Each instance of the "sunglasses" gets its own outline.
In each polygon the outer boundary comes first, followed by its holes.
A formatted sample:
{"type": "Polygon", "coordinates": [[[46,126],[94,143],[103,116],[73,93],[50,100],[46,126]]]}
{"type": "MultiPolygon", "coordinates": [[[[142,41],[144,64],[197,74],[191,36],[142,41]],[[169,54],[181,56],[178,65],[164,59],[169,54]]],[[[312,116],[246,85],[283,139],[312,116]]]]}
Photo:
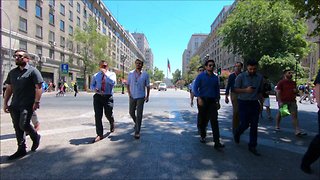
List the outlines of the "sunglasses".
{"type": "Polygon", "coordinates": [[[208,65],[208,67],[215,67],[213,66],[215,65],[212,64],[208,65]]]}
{"type": "Polygon", "coordinates": [[[16,54],[12,56],[14,57],[12,58],[19,59],[26,57],[23,55],[18,54],[17,56],[16,54]]]}

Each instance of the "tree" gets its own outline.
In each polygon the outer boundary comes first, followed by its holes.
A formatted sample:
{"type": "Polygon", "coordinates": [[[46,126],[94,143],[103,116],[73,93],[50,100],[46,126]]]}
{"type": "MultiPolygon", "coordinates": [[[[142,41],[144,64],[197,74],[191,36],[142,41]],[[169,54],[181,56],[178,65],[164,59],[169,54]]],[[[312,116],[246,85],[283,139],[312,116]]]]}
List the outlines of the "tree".
{"type": "Polygon", "coordinates": [[[316,35],[314,36],[320,35],[320,4],[319,0],[289,0],[290,4],[292,4],[293,5],[300,16],[300,17],[304,17],[308,19],[311,18],[313,19],[313,23],[317,24],[311,35],[316,35]]]}
{"type": "Polygon", "coordinates": [[[179,79],[180,81],[182,77],[181,76],[181,71],[179,69],[175,69],[177,70],[173,73],[172,74],[173,78],[172,81],[174,85],[179,79]]]}
{"type": "Polygon", "coordinates": [[[219,34],[223,37],[223,46],[228,47],[228,49],[233,51],[233,53],[241,55],[243,57],[245,64],[250,58],[258,61],[265,55],[272,57],[276,57],[283,54],[299,54],[301,58],[307,55],[308,42],[304,38],[307,32],[306,24],[305,24],[304,19],[297,19],[294,11],[294,7],[286,1],[258,0],[247,0],[243,1],[238,1],[238,2],[234,10],[229,16],[226,21],[219,30],[219,34]]]}
{"type": "Polygon", "coordinates": [[[148,69],[146,72],[148,73],[150,80],[150,82],[153,82],[154,81],[153,72],[151,69],[148,69]]]}
{"type": "Polygon", "coordinates": [[[186,84],[190,84],[197,75],[198,74],[197,71],[198,67],[202,66],[201,65],[200,56],[198,55],[194,56],[190,59],[190,61],[188,67],[187,72],[184,73],[183,78],[184,79],[186,84]]]}
{"type": "Polygon", "coordinates": [[[153,77],[154,81],[162,81],[165,75],[164,74],[162,70],[159,70],[156,66],[154,69],[153,77]]]}
{"type": "MultiPolygon", "coordinates": [[[[80,43],[81,47],[81,51],[80,52],[84,66],[83,67],[83,75],[84,79],[86,79],[88,72],[90,74],[94,72],[98,68],[97,64],[98,64],[100,60],[106,60],[111,67],[113,63],[106,55],[108,42],[108,37],[101,34],[99,32],[97,29],[98,26],[94,18],[89,18],[89,20],[87,26],[82,30],[78,28],[75,31],[74,36],[74,40],[79,43],[80,43]]],[[[86,91],[87,87],[87,83],[86,80],[84,82],[84,88],[86,91]]]]}

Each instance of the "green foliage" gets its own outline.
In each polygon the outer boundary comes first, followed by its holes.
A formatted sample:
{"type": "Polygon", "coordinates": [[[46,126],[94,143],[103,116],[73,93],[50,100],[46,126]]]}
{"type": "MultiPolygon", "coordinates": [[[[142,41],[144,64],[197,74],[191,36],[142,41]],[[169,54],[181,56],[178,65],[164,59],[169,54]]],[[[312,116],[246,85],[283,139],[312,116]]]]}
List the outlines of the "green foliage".
{"type": "Polygon", "coordinates": [[[186,84],[189,84],[194,80],[198,73],[197,72],[198,67],[202,66],[201,65],[200,56],[198,55],[195,56],[190,59],[190,60],[187,72],[186,71],[183,75],[183,79],[184,79],[186,84]]]}
{"type": "Polygon", "coordinates": [[[306,25],[303,19],[296,19],[296,15],[294,12],[294,7],[287,3],[287,1],[253,0],[247,0],[245,1],[239,1],[234,10],[221,27],[218,32],[223,38],[223,46],[228,47],[228,49],[233,51],[233,53],[241,55],[244,59],[245,64],[250,59],[260,60],[265,54],[271,57],[275,57],[279,54],[291,53],[292,54],[298,54],[303,58],[307,53],[308,42],[304,38],[307,31],[306,25]]]}
{"type": "MultiPolygon", "coordinates": [[[[81,45],[81,49],[80,53],[82,57],[82,60],[84,64],[83,71],[83,77],[87,77],[86,76],[87,73],[91,74],[99,68],[98,64],[100,60],[105,60],[108,62],[109,66],[112,66],[112,61],[108,58],[106,54],[107,50],[108,37],[101,34],[99,32],[97,29],[97,25],[96,21],[92,18],[89,18],[89,20],[87,26],[84,30],[78,28],[76,29],[73,37],[74,41],[75,41],[81,45]]],[[[84,84],[86,90],[86,81],[84,84]]]]}
{"type": "Polygon", "coordinates": [[[146,72],[149,74],[150,82],[154,82],[154,78],[153,71],[150,69],[149,68],[146,72]]]}
{"type": "Polygon", "coordinates": [[[173,79],[172,80],[173,84],[177,84],[176,83],[179,79],[180,81],[182,77],[181,76],[181,71],[179,69],[175,69],[177,70],[173,73],[172,72],[173,79]]]}
{"type": "Polygon", "coordinates": [[[163,81],[165,75],[164,74],[162,70],[160,70],[156,67],[154,68],[153,79],[155,81],[163,81]]]}
{"type": "Polygon", "coordinates": [[[314,36],[320,35],[320,1],[318,0],[306,0],[308,1],[300,0],[289,0],[290,4],[292,4],[293,5],[300,16],[301,17],[310,18],[314,18],[313,21],[316,25],[316,26],[312,33],[314,36]]]}

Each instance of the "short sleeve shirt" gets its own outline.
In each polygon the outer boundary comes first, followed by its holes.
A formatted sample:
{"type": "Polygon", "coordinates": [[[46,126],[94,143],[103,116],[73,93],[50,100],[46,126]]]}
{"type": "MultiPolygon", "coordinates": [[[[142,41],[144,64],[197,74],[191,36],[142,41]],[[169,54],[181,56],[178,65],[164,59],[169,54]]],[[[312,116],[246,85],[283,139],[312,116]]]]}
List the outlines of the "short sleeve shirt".
{"type": "Polygon", "coordinates": [[[148,73],[144,71],[141,72],[141,74],[137,73],[136,70],[134,70],[129,73],[128,78],[127,85],[129,86],[131,94],[131,96],[133,99],[144,98],[146,94],[146,87],[149,87],[150,85],[150,81],[148,73]]]}
{"type": "Polygon", "coordinates": [[[263,78],[261,74],[249,75],[249,73],[247,71],[242,73],[237,76],[235,81],[234,88],[246,88],[250,86],[255,87],[255,89],[253,93],[241,93],[238,95],[238,99],[243,100],[247,100],[251,101],[255,100],[259,100],[259,94],[262,93],[263,85],[263,78]]]}
{"type": "Polygon", "coordinates": [[[35,99],[35,85],[37,84],[41,84],[43,81],[41,74],[36,68],[29,65],[25,65],[27,66],[22,70],[18,67],[10,71],[5,82],[5,83],[10,85],[12,86],[13,94],[11,104],[11,106],[19,107],[23,107],[28,106],[33,104],[35,99]]]}
{"type": "Polygon", "coordinates": [[[283,79],[278,82],[276,90],[280,91],[280,95],[279,100],[280,98],[281,102],[295,102],[296,100],[296,94],[294,90],[295,88],[296,90],[296,83],[294,81],[285,79],[283,79]]]}
{"type": "Polygon", "coordinates": [[[319,70],[315,80],[314,83],[314,85],[319,84],[320,84],[320,70],[319,70]]]}

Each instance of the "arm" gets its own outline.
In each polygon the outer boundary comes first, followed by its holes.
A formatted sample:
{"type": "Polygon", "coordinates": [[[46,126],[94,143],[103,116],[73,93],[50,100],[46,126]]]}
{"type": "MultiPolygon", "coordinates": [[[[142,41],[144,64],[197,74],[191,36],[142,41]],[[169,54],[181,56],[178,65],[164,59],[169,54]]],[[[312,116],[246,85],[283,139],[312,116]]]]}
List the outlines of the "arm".
{"type": "Polygon", "coordinates": [[[150,81],[148,73],[147,75],[146,80],[147,94],[145,98],[145,102],[148,102],[149,101],[150,87],[150,81]]]}
{"type": "Polygon", "coordinates": [[[112,72],[111,72],[109,76],[107,76],[106,81],[106,83],[110,84],[114,86],[116,83],[116,74],[112,72]]]}
{"type": "Polygon", "coordinates": [[[229,104],[227,103],[229,103],[229,99],[228,96],[229,98],[229,94],[231,83],[231,75],[233,74],[230,74],[228,78],[228,81],[225,94],[225,103],[229,104]]]}
{"type": "Polygon", "coordinates": [[[131,97],[130,85],[131,79],[131,75],[129,72],[126,86],[127,88],[128,96],[131,97]]]}
{"type": "Polygon", "coordinates": [[[42,93],[42,85],[40,84],[36,84],[35,87],[35,101],[33,105],[33,111],[36,111],[34,110],[39,109],[40,105],[40,101],[42,93]]]}
{"type": "Polygon", "coordinates": [[[9,109],[8,102],[11,96],[13,91],[12,90],[12,85],[8,84],[7,83],[6,88],[4,99],[4,104],[3,108],[4,112],[9,113],[9,109]]]}
{"type": "Polygon", "coordinates": [[[315,95],[318,108],[320,108],[320,84],[317,83],[315,86],[315,95]]]}

